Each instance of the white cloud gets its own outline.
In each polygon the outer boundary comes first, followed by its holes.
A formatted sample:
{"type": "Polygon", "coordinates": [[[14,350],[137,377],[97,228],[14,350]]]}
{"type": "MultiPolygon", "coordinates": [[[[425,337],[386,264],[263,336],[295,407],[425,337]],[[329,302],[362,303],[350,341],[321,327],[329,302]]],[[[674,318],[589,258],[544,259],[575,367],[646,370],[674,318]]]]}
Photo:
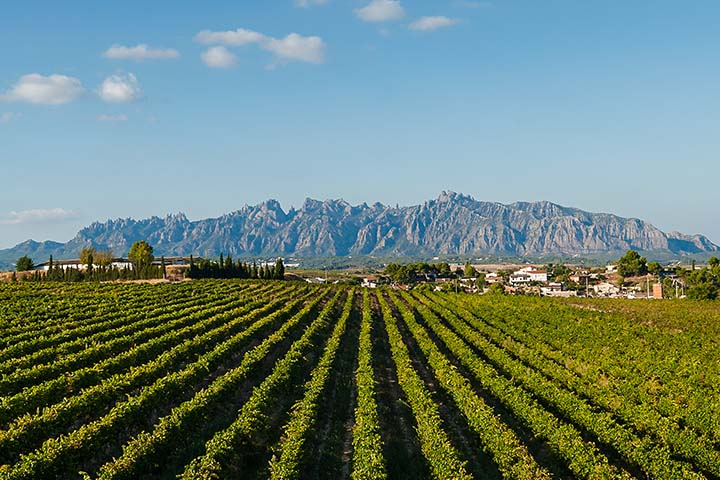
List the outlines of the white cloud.
{"type": "Polygon", "coordinates": [[[179,51],[172,49],[152,48],[145,44],[139,44],[133,47],[128,47],[116,44],[103,53],[103,57],[116,60],[134,60],[136,61],[162,59],[174,59],[180,56],[179,51]]]}
{"type": "Polygon", "coordinates": [[[315,5],[321,5],[325,4],[329,2],[329,0],[295,0],[295,5],[304,8],[308,8],[315,5]]]}
{"type": "Polygon", "coordinates": [[[22,115],[23,114],[12,112],[5,112],[1,114],[0,115],[0,124],[5,124],[9,123],[15,119],[21,117],[22,115]]]}
{"type": "Polygon", "coordinates": [[[305,37],[296,33],[292,33],[281,39],[277,39],[269,37],[261,44],[262,48],[273,53],[278,57],[283,59],[300,61],[319,64],[324,62],[325,50],[325,45],[323,41],[320,37],[314,36],[305,37]]]}
{"type": "Polygon", "coordinates": [[[459,21],[443,16],[425,16],[411,23],[409,27],[411,30],[420,31],[433,31],[438,29],[452,26],[457,24],[459,21]]]}
{"type": "Polygon", "coordinates": [[[98,89],[98,94],[103,101],[111,103],[124,103],[139,99],[142,94],[136,76],[131,73],[125,75],[119,74],[113,75],[105,79],[98,89]]]}
{"type": "Polygon", "coordinates": [[[124,114],[114,115],[102,114],[97,117],[97,121],[103,123],[123,123],[129,120],[128,116],[124,114]]]}
{"type": "Polygon", "coordinates": [[[53,208],[49,209],[33,209],[16,212],[12,211],[4,218],[0,218],[0,224],[10,225],[14,225],[34,223],[48,223],[68,220],[76,218],[76,213],[72,211],[61,208],[53,208]]]}
{"type": "Polygon", "coordinates": [[[47,76],[33,73],[21,76],[18,81],[7,93],[0,95],[0,101],[16,102],[24,102],[43,105],[58,105],[68,103],[74,101],[85,92],[79,79],[58,74],[47,76]]]}
{"type": "Polygon", "coordinates": [[[254,43],[258,43],[266,39],[263,34],[250,30],[239,28],[237,30],[231,31],[214,31],[204,30],[198,33],[195,37],[196,42],[207,45],[220,44],[230,46],[240,46],[254,43]]]}
{"type": "Polygon", "coordinates": [[[237,57],[224,46],[215,46],[210,48],[201,54],[201,57],[203,61],[208,67],[225,69],[233,67],[237,62],[237,57]]]}
{"type": "Polygon", "coordinates": [[[405,12],[399,0],[372,0],[367,6],[353,10],[357,17],[366,22],[383,22],[401,19],[405,16],[405,12]]]}
{"type": "Polygon", "coordinates": [[[235,64],[236,60],[235,56],[223,46],[239,46],[251,44],[257,44],[260,48],[273,53],[278,59],[299,61],[318,64],[324,62],[326,45],[319,36],[303,36],[293,32],[282,38],[277,38],[247,29],[239,28],[237,30],[225,31],[215,31],[205,30],[200,32],[194,37],[198,43],[221,45],[209,49],[201,55],[206,65],[216,68],[227,68],[235,64]]]}

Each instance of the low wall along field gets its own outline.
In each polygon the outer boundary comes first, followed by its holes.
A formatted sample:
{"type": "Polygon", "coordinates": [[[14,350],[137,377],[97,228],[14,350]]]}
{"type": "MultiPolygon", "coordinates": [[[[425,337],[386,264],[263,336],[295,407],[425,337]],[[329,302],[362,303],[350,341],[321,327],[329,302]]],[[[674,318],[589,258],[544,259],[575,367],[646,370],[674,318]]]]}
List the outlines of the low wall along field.
{"type": "Polygon", "coordinates": [[[720,306],[716,303],[681,301],[645,302],[465,295],[324,287],[293,282],[198,281],[173,284],[0,283],[0,479],[151,478],[455,479],[630,478],[697,479],[720,478],[720,306]]]}

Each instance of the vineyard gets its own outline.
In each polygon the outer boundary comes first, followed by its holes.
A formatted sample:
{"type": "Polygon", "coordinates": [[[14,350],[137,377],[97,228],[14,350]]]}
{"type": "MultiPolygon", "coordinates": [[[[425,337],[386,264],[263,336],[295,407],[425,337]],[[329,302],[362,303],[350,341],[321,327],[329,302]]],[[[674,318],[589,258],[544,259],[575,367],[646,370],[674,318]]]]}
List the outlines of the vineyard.
{"type": "Polygon", "coordinates": [[[0,284],[0,479],[221,479],[225,478],[320,479],[498,479],[589,478],[720,479],[720,306],[715,303],[668,301],[573,300],[356,289],[274,281],[186,281],[178,284],[0,284]]]}

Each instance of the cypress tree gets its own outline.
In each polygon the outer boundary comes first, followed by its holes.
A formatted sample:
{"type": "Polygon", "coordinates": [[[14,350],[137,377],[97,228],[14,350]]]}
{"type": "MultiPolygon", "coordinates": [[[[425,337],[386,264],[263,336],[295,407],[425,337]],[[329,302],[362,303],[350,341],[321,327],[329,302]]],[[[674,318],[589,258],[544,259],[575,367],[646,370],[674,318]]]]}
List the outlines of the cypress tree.
{"type": "Polygon", "coordinates": [[[189,278],[197,278],[197,268],[194,262],[194,259],[192,253],[190,256],[189,268],[187,274],[189,278]]]}
{"type": "Polygon", "coordinates": [[[284,264],[282,258],[278,257],[275,264],[274,271],[274,278],[279,280],[283,280],[284,278],[285,271],[284,264]]]}
{"type": "Polygon", "coordinates": [[[232,258],[230,254],[229,253],[225,260],[224,268],[226,276],[226,278],[236,278],[237,276],[234,268],[234,264],[232,260],[232,258]]]}

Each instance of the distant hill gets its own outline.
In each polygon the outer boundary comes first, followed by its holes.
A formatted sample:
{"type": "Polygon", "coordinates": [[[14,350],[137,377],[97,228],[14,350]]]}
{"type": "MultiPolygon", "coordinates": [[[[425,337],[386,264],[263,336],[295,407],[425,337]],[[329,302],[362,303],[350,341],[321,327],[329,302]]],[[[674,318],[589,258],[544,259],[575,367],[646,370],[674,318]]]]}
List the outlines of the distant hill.
{"type": "Polygon", "coordinates": [[[134,241],[146,240],[154,247],[157,255],[193,254],[213,257],[223,253],[239,257],[275,256],[312,257],[361,256],[430,258],[437,255],[486,255],[524,257],[606,257],[634,249],[663,258],[715,254],[720,248],[702,235],[684,235],[677,232],[664,233],[652,225],[641,220],[602,213],[592,213],[547,202],[519,202],[508,205],[474,200],[471,196],[444,191],[437,198],[418,205],[398,208],[377,203],[353,206],[342,200],[306,200],[301,209],[284,211],[276,200],[270,200],[215,218],[190,222],[183,213],[141,220],[121,219],[93,224],[83,229],[68,243],[26,241],[10,249],[0,250],[0,267],[8,268],[18,257],[27,254],[37,262],[46,260],[51,253],[57,259],[76,258],[81,248],[88,246],[111,250],[117,255],[125,255],[134,241]]]}

